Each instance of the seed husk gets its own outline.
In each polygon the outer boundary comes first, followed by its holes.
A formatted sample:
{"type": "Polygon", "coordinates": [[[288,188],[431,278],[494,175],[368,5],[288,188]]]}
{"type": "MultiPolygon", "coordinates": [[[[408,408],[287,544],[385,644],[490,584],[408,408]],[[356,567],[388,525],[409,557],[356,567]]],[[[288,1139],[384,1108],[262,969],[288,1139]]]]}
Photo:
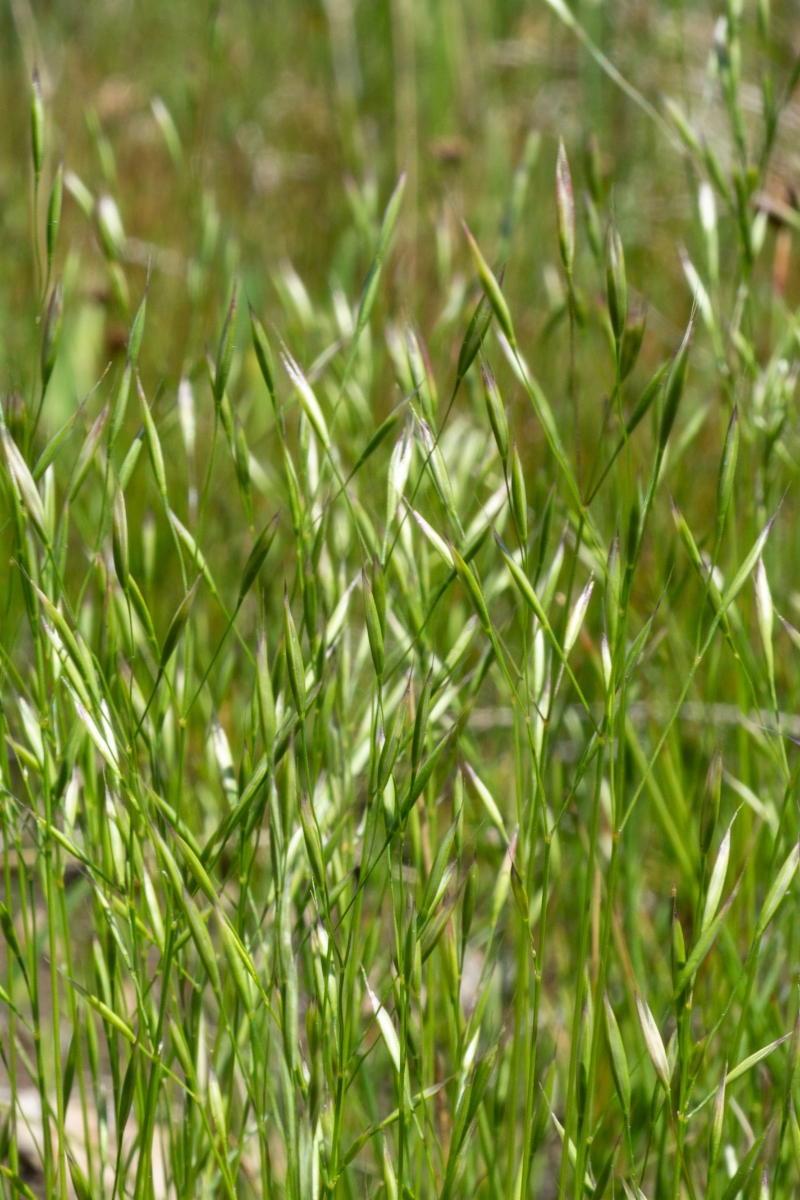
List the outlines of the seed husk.
{"type": "Polygon", "coordinates": [[[563,265],[568,276],[572,276],[575,254],[575,209],[572,179],[568,160],[563,141],[560,139],[557,153],[556,172],[556,201],[559,243],[563,265]]]}

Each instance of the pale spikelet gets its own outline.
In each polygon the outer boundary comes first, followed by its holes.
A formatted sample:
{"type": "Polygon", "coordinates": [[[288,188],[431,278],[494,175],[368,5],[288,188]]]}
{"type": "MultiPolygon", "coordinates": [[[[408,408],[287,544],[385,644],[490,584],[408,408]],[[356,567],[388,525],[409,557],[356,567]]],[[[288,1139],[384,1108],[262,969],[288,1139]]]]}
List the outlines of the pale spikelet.
{"type": "Polygon", "coordinates": [[[773,629],[774,611],[772,597],[763,558],[759,557],[754,575],[756,606],[758,625],[767,666],[767,670],[770,681],[774,680],[773,629]]]}
{"type": "Polygon", "coordinates": [[[509,309],[498,281],[488,265],[469,229],[464,224],[464,229],[477,271],[480,280],[489,304],[500,327],[512,348],[516,346],[516,341],[509,309]]]}
{"type": "Polygon", "coordinates": [[[650,1010],[645,1000],[637,993],[636,998],[637,1010],[646,1047],[657,1077],[669,1094],[671,1075],[667,1055],[660,1033],[650,1010]]]}
{"type": "Polygon", "coordinates": [[[722,840],[714,866],[706,895],[701,924],[701,932],[707,928],[716,914],[721,899],[727,872],[730,854],[732,822],[722,840]]]}
{"type": "Polygon", "coordinates": [[[151,101],[151,111],[163,137],[171,158],[176,166],[180,165],[183,156],[180,138],[173,118],[163,99],[159,96],[154,96],[151,101]]]}
{"type": "Polygon", "coordinates": [[[700,185],[698,195],[698,207],[701,224],[705,238],[708,269],[712,283],[716,283],[719,275],[719,257],[716,204],[712,186],[704,180],[700,185]]]}
{"type": "Polygon", "coordinates": [[[500,832],[506,841],[508,840],[503,819],[494,797],[484,783],[473,769],[469,763],[464,763],[464,769],[474,789],[485,809],[490,819],[500,832]]]}
{"type": "Polygon", "coordinates": [[[387,529],[393,524],[407,481],[412,460],[414,440],[413,435],[413,424],[407,422],[400,437],[393,450],[389,466],[387,486],[387,498],[386,523],[387,529]]]}
{"type": "Polygon", "coordinates": [[[572,275],[575,253],[575,208],[572,179],[566,152],[563,141],[559,139],[556,167],[556,200],[559,244],[563,264],[568,276],[572,275]]]}
{"type": "Polygon", "coordinates": [[[4,424],[1,424],[0,429],[8,469],[16,485],[26,512],[44,542],[48,542],[46,516],[43,504],[35,483],[28,467],[4,424]]]}
{"type": "Polygon", "coordinates": [[[117,204],[110,195],[104,194],[98,199],[95,210],[97,226],[103,247],[109,259],[115,262],[120,261],[124,256],[126,244],[126,236],[117,204]]]}
{"type": "Polygon", "coordinates": [[[38,69],[34,68],[31,89],[31,141],[34,170],[37,183],[42,171],[44,159],[45,131],[45,117],[42,90],[38,69]]]}
{"type": "Polygon", "coordinates": [[[326,422],[318,401],[308,381],[298,365],[288,350],[284,349],[280,355],[292,383],[296,390],[302,406],[314,430],[326,451],[330,449],[330,439],[326,422]]]}
{"type": "Polygon", "coordinates": [[[795,843],[770,887],[766,895],[757,924],[755,936],[757,938],[763,934],[787,893],[797,871],[800,858],[800,845],[795,843]]]}
{"type": "Polygon", "coordinates": [[[409,506],[408,510],[413,517],[422,532],[426,538],[435,549],[442,559],[449,567],[453,567],[453,558],[451,549],[445,541],[420,514],[409,506]]]}
{"type": "Polygon", "coordinates": [[[396,1071],[400,1071],[400,1043],[391,1017],[372,989],[362,966],[362,973],[372,1009],[378,1023],[379,1028],[390,1057],[396,1071]]]}
{"type": "Polygon", "coordinates": [[[612,658],[607,637],[605,631],[601,636],[601,661],[604,685],[607,692],[610,690],[612,684],[613,672],[612,658]]]}
{"type": "Polygon", "coordinates": [[[612,223],[609,227],[606,243],[606,291],[609,316],[613,333],[618,343],[621,342],[627,317],[627,283],[622,243],[616,226],[612,223]]]}
{"type": "Polygon", "coordinates": [[[568,655],[575,644],[585,619],[594,586],[594,578],[591,576],[577,600],[570,615],[565,634],[563,647],[565,655],[568,655]]]}
{"type": "Polygon", "coordinates": [[[631,1101],[631,1089],[628,1065],[624,1045],[616,1018],[607,995],[604,995],[604,1007],[606,1034],[609,1050],[613,1078],[623,1112],[628,1117],[631,1101]]]}

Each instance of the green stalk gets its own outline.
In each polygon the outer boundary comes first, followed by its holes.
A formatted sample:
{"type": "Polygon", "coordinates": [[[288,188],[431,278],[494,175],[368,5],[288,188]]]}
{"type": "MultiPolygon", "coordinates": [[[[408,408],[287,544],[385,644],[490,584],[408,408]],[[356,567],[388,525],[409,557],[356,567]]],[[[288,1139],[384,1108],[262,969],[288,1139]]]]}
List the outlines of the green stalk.
{"type": "MultiPolygon", "coordinates": [[[[544,856],[542,878],[542,904],[540,918],[538,948],[535,962],[534,979],[533,1009],[529,1041],[526,1051],[526,1090],[521,1195],[527,1197],[531,1166],[537,1055],[540,1007],[542,994],[543,968],[547,929],[547,900],[548,896],[552,831],[546,830],[544,836],[544,856]]],[[[546,824],[546,814],[543,810],[542,819],[546,824]]]]}
{"type": "Polygon", "coordinates": [[[162,1071],[161,1048],[169,994],[169,982],[175,943],[175,924],[171,912],[171,905],[168,901],[167,919],[168,917],[167,940],[161,974],[162,984],[156,1033],[154,1040],[155,1053],[151,1066],[146,1096],[134,1193],[135,1200],[146,1200],[150,1183],[150,1167],[152,1151],[152,1142],[162,1071]]]}
{"type": "Polygon", "coordinates": [[[572,1129],[577,1117],[575,1110],[577,1079],[578,1055],[585,986],[584,965],[588,946],[592,887],[599,821],[600,798],[605,756],[605,734],[601,732],[589,837],[589,847],[583,879],[579,909],[581,915],[576,962],[576,976],[575,999],[572,1016],[570,1054],[568,1074],[568,1084],[559,1175],[559,1195],[565,1195],[569,1160],[568,1147],[572,1129]]]}
{"type": "MultiPolygon", "coordinates": [[[[9,1084],[11,1095],[9,1161],[12,1171],[18,1175],[19,1166],[17,1136],[17,1071],[16,1016],[13,1008],[9,1006],[8,1019],[8,1064],[9,1084]]],[[[0,811],[2,822],[4,895],[6,906],[9,912],[13,911],[12,904],[11,870],[10,863],[10,839],[7,797],[3,796],[0,811]]],[[[9,778],[7,753],[5,745],[6,727],[4,710],[0,704],[0,760],[3,766],[3,779],[9,778]]],[[[7,954],[6,969],[6,989],[12,1005],[15,996],[14,981],[15,965],[11,956],[7,954]]]]}
{"type": "MultiPolygon", "coordinates": [[[[56,1093],[56,1111],[58,1146],[58,1175],[61,1200],[67,1200],[68,1191],[60,1042],[60,1007],[58,981],[58,954],[52,840],[53,815],[50,782],[50,763],[49,748],[43,732],[44,753],[42,767],[45,819],[43,846],[45,889],[45,901],[48,918],[47,923],[52,1032],[54,1051],[54,1085],[56,1093]]],[[[40,722],[44,732],[49,726],[49,715],[47,702],[48,691],[45,673],[45,656],[39,628],[32,628],[36,656],[40,722]]],[[[47,1096],[42,1094],[42,1115],[43,1129],[49,1125],[47,1096]]],[[[51,1175],[49,1186],[54,1189],[55,1181],[51,1175]]]]}
{"type": "MultiPolygon", "coordinates": [[[[612,814],[615,825],[612,841],[612,850],[606,889],[606,907],[604,917],[598,975],[595,986],[593,1006],[593,1023],[584,1115],[578,1126],[576,1140],[575,1192],[576,1200],[582,1199],[586,1160],[588,1132],[592,1125],[593,1099],[601,1032],[604,993],[619,860],[620,833],[616,826],[620,812],[614,781],[613,754],[609,755],[612,814]]],[[[606,701],[604,728],[614,730],[614,672],[612,666],[612,679],[606,701]]],[[[588,894],[594,875],[592,858],[592,871],[587,866],[586,885],[588,894]]],[[[618,736],[620,741],[620,752],[624,754],[624,739],[618,736]]],[[[624,619],[622,623],[621,643],[624,648],[624,619]]],[[[580,976],[583,978],[582,959],[580,976]]]]}
{"type": "Polygon", "coordinates": [[[29,992],[32,1011],[35,1055],[36,1081],[41,1105],[45,1179],[51,1195],[55,1195],[56,1173],[53,1151],[50,1118],[51,1111],[47,1089],[43,1055],[37,966],[38,960],[38,944],[35,899],[33,892],[33,880],[27,878],[27,869],[24,863],[22,842],[18,831],[16,842],[22,919],[25,930],[25,937],[28,962],[29,992]],[[31,890],[30,900],[25,899],[23,878],[31,890]]]}
{"type": "MultiPolygon", "coordinates": [[[[329,1176],[333,1183],[329,1188],[330,1195],[335,1195],[338,1182],[338,1167],[345,1087],[349,1067],[352,1039],[351,1021],[353,1014],[353,998],[357,965],[359,958],[359,940],[364,888],[373,820],[372,814],[375,807],[372,797],[368,797],[366,825],[361,851],[359,879],[352,907],[345,952],[339,968],[339,1023],[338,1070],[333,1110],[333,1122],[329,1176]]],[[[370,771],[370,779],[377,767],[375,761],[378,715],[381,705],[381,691],[378,683],[373,705],[370,771]]]]}

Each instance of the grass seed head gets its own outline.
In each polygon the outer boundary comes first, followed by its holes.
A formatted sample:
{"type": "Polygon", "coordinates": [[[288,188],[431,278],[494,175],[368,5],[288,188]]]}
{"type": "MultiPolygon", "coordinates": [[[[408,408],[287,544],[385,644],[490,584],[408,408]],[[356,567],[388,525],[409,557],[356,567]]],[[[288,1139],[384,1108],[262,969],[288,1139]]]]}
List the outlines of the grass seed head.
{"type": "Polygon", "coordinates": [[[325,873],[325,866],[321,840],[318,826],[309,797],[302,791],[299,797],[299,811],[305,845],[314,882],[321,897],[325,895],[326,888],[325,873]]]}
{"type": "Polygon", "coordinates": [[[427,729],[430,704],[431,680],[430,673],[424,683],[417,703],[412,740],[411,753],[411,766],[412,772],[416,772],[418,768],[423,754],[427,729]]]}
{"type": "Polygon", "coordinates": [[[628,1064],[623,1042],[615,1014],[606,993],[604,1001],[605,1028],[613,1079],[622,1110],[626,1117],[630,1115],[631,1095],[631,1088],[628,1064]]]}
{"type": "Polygon", "coordinates": [[[509,434],[505,408],[494,376],[488,361],[484,360],[481,364],[481,374],[483,382],[487,414],[501,460],[505,468],[508,459],[509,445],[509,434]]]}
{"type": "Polygon", "coordinates": [[[386,1200],[398,1200],[399,1194],[396,1177],[392,1160],[385,1140],[384,1138],[382,1146],[382,1171],[385,1191],[386,1193],[386,1200]]]}
{"type": "Polygon", "coordinates": [[[379,795],[383,794],[390,780],[404,737],[408,712],[408,699],[410,692],[410,678],[405,693],[387,721],[384,744],[379,758],[376,790],[379,795]]]}
{"type": "Polygon", "coordinates": [[[621,591],[622,587],[622,565],[621,558],[619,537],[616,533],[612,540],[607,561],[605,599],[605,628],[608,641],[612,654],[615,652],[619,622],[621,591]]]}
{"type": "Polygon", "coordinates": [[[257,643],[256,658],[256,681],[259,717],[262,739],[266,753],[271,757],[274,746],[277,727],[275,704],[267,655],[267,641],[266,630],[262,627],[257,643]]]}
{"type": "Polygon", "coordinates": [[[666,1051],[659,1031],[649,1007],[644,999],[637,993],[635,998],[640,1023],[647,1051],[658,1079],[669,1097],[671,1073],[666,1051]]]}
{"type": "Polygon", "coordinates": [[[274,359],[268,338],[262,324],[251,305],[249,305],[249,312],[251,328],[251,334],[256,357],[273,406],[273,410],[277,413],[276,383],[274,359]]]}
{"type": "MultiPolygon", "coordinates": [[[[125,418],[129,396],[133,368],[129,360],[123,370],[113,403],[109,431],[109,454],[112,454],[125,418]]],[[[141,430],[136,439],[140,441],[145,430],[141,430]]],[[[124,491],[127,484],[127,478],[122,484],[124,491]]],[[[119,474],[122,480],[122,468],[119,474]]]]}
{"type": "Polygon", "coordinates": [[[369,643],[375,673],[379,681],[383,679],[384,663],[384,642],[380,618],[372,587],[368,579],[366,571],[362,569],[362,590],[365,612],[365,619],[369,643]]]}
{"type": "Polygon", "coordinates": [[[123,591],[127,591],[129,572],[128,526],[124,494],[118,479],[115,482],[112,535],[112,550],[115,569],[120,586],[123,591]]]}
{"type": "Polygon", "coordinates": [[[46,233],[47,262],[49,269],[52,263],[60,223],[63,194],[63,182],[64,176],[63,163],[59,163],[55,173],[48,203],[46,233]]]}
{"type": "Polygon", "coordinates": [[[675,988],[680,974],[686,962],[686,953],[683,932],[677,910],[677,904],[673,896],[673,907],[671,927],[671,964],[673,988],[675,988]]]}
{"type": "Polygon", "coordinates": [[[234,459],[237,482],[241,498],[248,518],[248,522],[252,525],[253,517],[252,492],[250,470],[250,454],[244,427],[237,416],[235,423],[234,447],[235,453],[234,459]]]}
{"type": "Polygon", "coordinates": [[[188,620],[192,606],[202,575],[199,575],[189,590],[176,611],[171,622],[164,640],[160,658],[160,666],[163,671],[175,650],[188,620]]]}
{"type": "Polygon", "coordinates": [[[766,930],[788,892],[798,868],[798,863],[800,859],[800,844],[795,843],[767,891],[756,926],[756,938],[761,937],[766,930]]]}
{"type": "Polygon", "coordinates": [[[372,588],[378,620],[382,637],[385,637],[386,629],[386,614],[387,598],[386,577],[380,561],[377,555],[373,555],[372,570],[372,588]]]}
{"type": "Polygon", "coordinates": [[[458,575],[468,594],[480,622],[486,632],[490,633],[492,629],[491,618],[481,589],[472,571],[452,543],[448,543],[454,566],[458,575]]]}
{"type": "Polygon", "coordinates": [[[766,570],[761,556],[756,565],[754,576],[754,585],[756,604],[757,621],[767,666],[767,672],[771,686],[774,686],[773,626],[774,622],[774,607],[766,570]]]}
{"type": "Polygon", "coordinates": [[[731,827],[729,826],[721,842],[716,858],[707,890],[701,922],[701,933],[708,929],[717,913],[721,899],[727,874],[730,856],[731,842],[731,827]]]}
{"type": "Polygon", "coordinates": [[[573,271],[575,254],[575,209],[572,179],[568,160],[563,141],[560,139],[557,153],[556,174],[556,200],[559,243],[562,260],[567,276],[571,279],[573,271]]]}
{"type": "MultiPolygon", "coordinates": [[[[465,377],[470,367],[481,347],[492,320],[493,310],[484,292],[478,302],[471,318],[460,349],[456,375],[456,388],[465,377]]],[[[497,280],[502,287],[503,273],[502,269],[497,280]]]]}
{"type": "Polygon", "coordinates": [[[591,577],[576,601],[572,611],[565,631],[563,647],[565,656],[569,654],[577,641],[581,629],[583,625],[594,587],[594,578],[591,577]]]}
{"type": "Polygon", "coordinates": [[[160,96],[154,96],[151,101],[151,111],[161,133],[173,163],[176,167],[180,167],[183,157],[182,147],[179,134],[173,118],[166,104],[160,96]]]}
{"type": "Polygon", "coordinates": [[[302,409],[325,450],[329,451],[331,447],[329,432],[323,413],[318,400],[306,377],[290,353],[285,348],[281,354],[281,359],[299,398],[302,409]]]}
{"type": "Polygon", "coordinates": [[[84,482],[98,451],[100,441],[110,410],[110,402],[107,401],[100,413],[91,426],[77,459],[68,486],[68,495],[69,503],[73,502],[84,482]]]}
{"type": "Polygon", "coordinates": [[[620,377],[622,382],[629,376],[637,361],[643,340],[647,321],[647,311],[646,306],[642,306],[628,317],[624,329],[620,354],[620,377]]]}
{"type": "Polygon", "coordinates": [[[162,448],[157,429],[140,380],[137,374],[137,388],[148,450],[155,480],[161,497],[166,501],[167,497],[167,483],[166,472],[162,448]]]}
{"type": "MultiPolygon", "coordinates": [[[[102,247],[110,264],[117,265],[124,259],[127,241],[124,228],[117,204],[109,194],[99,196],[95,205],[95,220],[102,247]]],[[[119,283],[120,278],[118,273],[111,276],[119,283]]],[[[123,277],[121,286],[125,286],[123,277]]]]}
{"type": "Polygon", "coordinates": [[[664,102],[666,110],[680,137],[686,147],[699,158],[703,158],[703,153],[696,135],[680,106],[670,98],[666,98],[664,102]]]}
{"type": "Polygon", "coordinates": [[[609,227],[606,242],[606,291],[609,317],[614,336],[619,347],[623,337],[627,318],[627,285],[624,256],[622,242],[616,226],[612,221],[609,227]]]}
{"type": "Polygon", "coordinates": [[[284,642],[287,672],[292,696],[298,716],[302,720],[305,714],[306,700],[305,671],[298,637],[289,602],[288,591],[284,588],[284,642]]]}
{"type": "Polygon", "coordinates": [[[511,493],[512,509],[520,543],[523,548],[523,553],[527,553],[528,534],[527,501],[524,477],[521,461],[515,440],[513,448],[511,470],[511,493]]]}
{"type": "Polygon", "coordinates": [[[132,323],[128,343],[127,360],[133,369],[136,368],[145,328],[147,297],[148,285],[146,284],[143,296],[132,323]]]}
{"type": "Polygon", "coordinates": [[[734,487],[739,443],[739,420],[738,405],[734,406],[728,426],[720,464],[717,487],[717,515],[718,529],[721,529],[725,521],[734,487]]]}
{"type": "Polygon", "coordinates": [[[15,485],[15,492],[20,498],[29,518],[45,544],[48,544],[47,519],[39,492],[22,454],[12,439],[4,423],[0,428],[0,437],[2,438],[7,467],[15,485]]]}
{"type": "Polygon", "coordinates": [[[407,356],[413,389],[417,393],[423,413],[429,424],[435,425],[437,402],[436,389],[427,349],[421,337],[409,324],[406,329],[406,342],[407,356]]]}
{"type": "Polygon", "coordinates": [[[37,184],[42,171],[44,160],[45,136],[45,115],[41,84],[38,69],[34,68],[31,87],[31,138],[32,156],[35,176],[37,184]]]}
{"type": "Polygon", "coordinates": [[[478,274],[481,283],[487,300],[501,329],[513,349],[516,343],[510,312],[499,282],[484,258],[476,242],[465,223],[464,229],[478,274]]]}

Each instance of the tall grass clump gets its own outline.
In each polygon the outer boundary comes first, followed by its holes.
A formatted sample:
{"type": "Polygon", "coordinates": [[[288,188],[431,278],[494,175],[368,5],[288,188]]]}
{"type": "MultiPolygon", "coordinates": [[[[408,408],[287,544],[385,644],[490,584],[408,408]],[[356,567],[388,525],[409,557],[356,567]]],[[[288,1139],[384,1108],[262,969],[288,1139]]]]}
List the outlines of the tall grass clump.
{"type": "MultiPolygon", "coordinates": [[[[500,231],[464,225],[460,255],[469,278],[427,338],[392,296],[393,244],[406,193],[402,174],[378,212],[371,181],[351,186],[361,287],[315,302],[287,263],[275,273],[283,311],[270,320],[233,269],[224,295],[207,268],[212,214],[186,269],[192,314],[178,375],[162,372],[148,349],[159,315],[159,262],[137,274],[117,203],[53,161],[39,77],[30,89],[33,308],[25,365],[8,382],[2,425],[3,616],[0,628],[2,903],[0,1186],[4,1195],[148,1200],[159,1197],[484,1197],[787,1198],[798,1189],[798,716],[796,537],[798,323],[783,296],[796,209],[767,196],[771,148],[798,75],[775,79],[763,54],[761,123],[742,107],[742,7],[732,3],[715,27],[710,76],[730,122],[723,154],[673,101],[658,111],[619,75],[560,0],[550,5],[653,124],[697,202],[680,250],[687,304],[648,333],[647,285],[628,277],[624,234],[596,147],[558,149],[545,212],[524,199],[540,147],[534,133],[522,154],[500,231]],[[56,422],[51,397],[74,327],[68,311],[80,262],[59,240],[63,204],[92,231],[92,268],[126,337],[88,396],[56,422]],[[543,330],[514,301],[514,232],[554,218],[561,269],[543,330]],[[536,375],[544,356],[559,393],[548,398],[536,375]]],[[[177,170],[183,161],[179,130],[162,100],[153,109],[177,170]]],[[[755,41],[766,47],[770,7],[760,3],[755,41]]]]}

